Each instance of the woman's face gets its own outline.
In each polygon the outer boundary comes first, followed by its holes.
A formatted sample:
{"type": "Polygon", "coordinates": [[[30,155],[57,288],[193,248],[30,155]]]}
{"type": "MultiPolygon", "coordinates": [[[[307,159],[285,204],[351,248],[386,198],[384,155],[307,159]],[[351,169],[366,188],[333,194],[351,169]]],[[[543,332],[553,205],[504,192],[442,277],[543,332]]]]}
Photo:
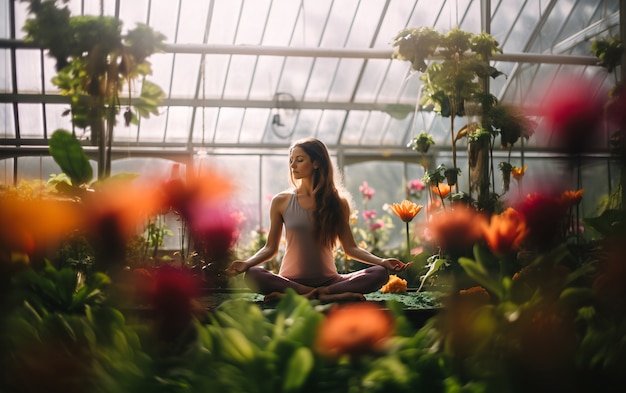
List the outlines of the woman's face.
{"type": "Polygon", "coordinates": [[[313,173],[317,166],[317,163],[313,163],[310,156],[300,147],[295,147],[291,152],[289,159],[291,173],[294,179],[300,179],[310,177],[313,173]]]}

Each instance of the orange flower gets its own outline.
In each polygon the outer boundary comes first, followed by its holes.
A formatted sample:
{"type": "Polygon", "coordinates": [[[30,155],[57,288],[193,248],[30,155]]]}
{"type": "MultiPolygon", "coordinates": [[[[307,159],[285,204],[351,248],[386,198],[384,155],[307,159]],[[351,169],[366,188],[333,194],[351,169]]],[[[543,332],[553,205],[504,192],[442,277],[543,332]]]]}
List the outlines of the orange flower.
{"type": "Polygon", "coordinates": [[[423,207],[422,205],[418,205],[408,200],[405,200],[400,203],[395,203],[390,206],[390,209],[404,222],[408,222],[412,221],[415,216],[421,211],[423,207]]]}
{"type": "Polygon", "coordinates": [[[511,171],[511,175],[517,180],[518,180],[522,179],[524,175],[527,168],[526,164],[525,166],[521,167],[513,167],[511,171]]]}
{"type": "Polygon", "coordinates": [[[388,281],[381,289],[381,293],[403,293],[407,292],[407,281],[395,275],[390,275],[388,281]]]}
{"type": "Polygon", "coordinates": [[[446,198],[450,193],[451,191],[451,187],[447,184],[443,183],[439,183],[438,186],[431,186],[432,191],[437,195],[438,195],[442,198],[446,198]]]}
{"type": "Polygon", "coordinates": [[[566,209],[568,209],[580,203],[584,194],[584,188],[576,191],[564,191],[561,196],[561,201],[566,209]]]}
{"type": "Polygon", "coordinates": [[[492,216],[490,224],[484,226],[484,236],[489,247],[495,254],[500,255],[507,254],[518,247],[525,237],[528,232],[524,217],[518,212],[512,208],[508,208],[500,214],[492,216]]]}
{"type": "Polygon", "coordinates": [[[433,242],[444,250],[455,254],[464,252],[471,248],[475,242],[482,238],[482,230],[484,223],[484,216],[469,208],[459,205],[457,208],[445,210],[433,215],[431,220],[428,224],[427,229],[431,235],[433,242]]]}
{"type": "Polygon", "coordinates": [[[353,303],[342,306],[338,306],[330,310],[327,318],[321,323],[318,333],[316,347],[321,354],[331,357],[339,357],[343,355],[357,356],[366,354],[379,353],[384,347],[388,339],[393,335],[394,327],[394,320],[390,314],[373,303],[353,303]]]}

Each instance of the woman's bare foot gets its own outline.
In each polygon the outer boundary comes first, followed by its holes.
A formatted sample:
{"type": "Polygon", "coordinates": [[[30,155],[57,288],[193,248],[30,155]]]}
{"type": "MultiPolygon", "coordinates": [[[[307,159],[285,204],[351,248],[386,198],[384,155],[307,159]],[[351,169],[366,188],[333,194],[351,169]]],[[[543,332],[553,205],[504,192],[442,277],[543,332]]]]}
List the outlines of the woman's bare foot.
{"type": "Polygon", "coordinates": [[[325,302],[344,301],[365,301],[366,299],[364,295],[360,293],[348,292],[342,292],[344,293],[331,294],[327,293],[318,295],[318,299],[325,302]]]}

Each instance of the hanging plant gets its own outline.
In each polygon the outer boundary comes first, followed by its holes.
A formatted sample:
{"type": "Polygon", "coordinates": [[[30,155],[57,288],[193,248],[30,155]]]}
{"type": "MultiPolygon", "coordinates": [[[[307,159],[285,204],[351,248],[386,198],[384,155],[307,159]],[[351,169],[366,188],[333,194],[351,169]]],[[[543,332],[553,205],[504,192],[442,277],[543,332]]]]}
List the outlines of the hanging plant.
{"type": "Polygon", "coordinates": [[[458,175],[462,172],[460,168],[446,168],[444,172],[448,185],[452,186],[456,185],[458,179],[458,175]]]}
{"type": "Polygon", "coordinates": [[[427,153],[431,145],[434,145],[435,143],[432,135],[428,134],[423,130],[420,134],[412,138],[411,141],[406,146],[410,148],[415,151],[425,154],[427,153]]]}
{"type": "Polygon", "coordinates": [[[510,184],[511,174],[513,167],[509,162],[500,162],[499,167],[500,171],[501,169],[503,184],[503,193],[504,193],[508,192],[510,184]]]}

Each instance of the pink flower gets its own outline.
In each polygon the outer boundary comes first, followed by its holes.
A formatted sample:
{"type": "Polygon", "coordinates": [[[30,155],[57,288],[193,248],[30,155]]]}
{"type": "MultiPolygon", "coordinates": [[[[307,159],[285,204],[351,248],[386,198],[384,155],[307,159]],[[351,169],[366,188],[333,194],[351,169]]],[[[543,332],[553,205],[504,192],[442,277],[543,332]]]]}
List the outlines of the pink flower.
{"type": "Polygon", "coordinates": [[[385,224],[384,225],[384,221],[380,220],[378,220],[376,221],[370,225],[370,230],[373,231],[383,228],[385,224]]]}
{"type": "Polygon", "coordinates": [[[362,214],[364,219],[368,221],[375,218],[377,214],[376,210],[364,210],[362,214]]]}
{"type": "Polygon", "coordinates": [[[418,179],[414,179],[409,182],[407,188],[408,186],[409,191],[417,192],[422,191],[425,187],[424,183],[420,180],[418,179]]]}
{"type": "Polygon", "coordinates": [[[365,199],[366,201],[371,200],[371,199],[375,193],[375,189],[371,188],[365,180],[361,186],[359,186],[359,190],[365,199]]]}

